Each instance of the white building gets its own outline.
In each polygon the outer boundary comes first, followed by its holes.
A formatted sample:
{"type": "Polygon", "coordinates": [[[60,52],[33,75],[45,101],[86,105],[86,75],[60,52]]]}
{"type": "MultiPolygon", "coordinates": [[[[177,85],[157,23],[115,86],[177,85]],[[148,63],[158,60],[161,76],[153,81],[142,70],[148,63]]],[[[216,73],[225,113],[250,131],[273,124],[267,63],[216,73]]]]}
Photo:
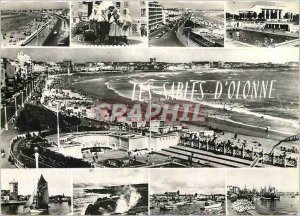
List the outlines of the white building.
{"type": "Polygon", "coordinates": [[[149,27],[149,31],[152,31],[156,29],[160,26],[164,24],[165,22],[164,14],[163,10],[163,6],[159,4],[159,3],[155,1],[150,1],[152,2],[148,2],[148,11],[149,27]]]}

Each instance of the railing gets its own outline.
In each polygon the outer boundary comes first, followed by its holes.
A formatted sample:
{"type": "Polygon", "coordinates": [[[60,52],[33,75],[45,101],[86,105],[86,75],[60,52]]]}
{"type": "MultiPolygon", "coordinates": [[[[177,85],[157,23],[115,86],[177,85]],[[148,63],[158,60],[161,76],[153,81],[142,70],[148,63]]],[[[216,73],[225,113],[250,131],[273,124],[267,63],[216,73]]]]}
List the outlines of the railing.
{"type": "Polygon", "coordinates": [[[23,46],[30,42],[36,35],[37,34],[39,34],[49,23],[50,25],[51,20],[46,23],[40,28],[34,32],[28,37],[23,41],[20,41],[22,42],[18,45],[23,46]]]}
{"type": "MultiPolygon", "coordinates": [[[[30,168],[26,166],[25,165],[25,164],[21,162],[17,156],[15,155],[13,150],[14,146],[19,139],[23,139],[26,138],[26,134],[20,134],[18,135],[11,140],[10,145],[10,151],[9,153],[12,161],[18,169],[19,168],[30,168]]],[[[30,135],[38,135],[39,132],[29,132],[30,135]]],[[[45,131],[40,131],[42,132],[46,132],[49,130],[43,130],[45,131]]],[[[20,155],[24,156],[21,152],[20,155]]],[[[30,159],[32,160],[31,157],[30,159]]]]}
{"type": "Polygon", "coordinates": [[[10,153],[11,159],[13,163],[14,163],[17,168],[29,168],[27,167],[20,161],[19,160],[15,154],[14,153],[12,149],[13,149],[15,142],[14,144],[15,139],[16,138],[14,138],[11,143],[10,146],[11,146],[10,153]]]}
{"type": "Polygon", "coordinates": [[[298,157],[294,157],[283,154],[278,155],[267,153],[262,149],[257,149],[254,147],[247,147],[243,145],[240,147],[236,145],[235,146],[228,143],[219,143],[212,141],[202,141],[198,139],[194,139],[186,137],[181,136],[180,138],[179,145],[181,145],[199,149],[211,152],[218,154],[228,155],[229,156],[241,158],[249,160],[254,160],[259,157],[263,163],[267,164],[271,164],[275,166],[290,167],[297,167],[298,161],[298,157]]]}

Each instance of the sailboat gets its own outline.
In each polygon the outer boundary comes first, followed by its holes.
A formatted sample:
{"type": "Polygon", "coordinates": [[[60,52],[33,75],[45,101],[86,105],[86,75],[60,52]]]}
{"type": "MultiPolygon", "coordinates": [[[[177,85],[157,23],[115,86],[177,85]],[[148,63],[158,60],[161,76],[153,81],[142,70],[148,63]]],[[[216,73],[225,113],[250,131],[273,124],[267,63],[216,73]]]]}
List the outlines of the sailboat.
{"type": "Polygon", "coordinates": [[[44,213],[48,211],[49,197],[48,188],[48,184],[46,180],[44,178],[42,174],[41,177],[39,179],[37,186],[37,192],[34,185],[34,190],[32,195],[30,197],[25,205],[25,207],[29,208],[30,209],[29,211],[31,215],[38,215],[44,213]]]}

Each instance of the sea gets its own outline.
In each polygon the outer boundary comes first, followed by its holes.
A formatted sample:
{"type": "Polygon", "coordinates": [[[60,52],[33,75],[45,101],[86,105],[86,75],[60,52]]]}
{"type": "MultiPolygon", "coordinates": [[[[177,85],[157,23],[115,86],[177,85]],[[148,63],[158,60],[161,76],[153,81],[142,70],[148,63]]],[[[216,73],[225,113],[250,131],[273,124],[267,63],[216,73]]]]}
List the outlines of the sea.
{"type": "Polygon", "coordinates": [[[160,210],[159,206],[155,207],[154,209],[150,209],[151,216],[152,215],[226,215],[226,207],[224,203],[220,208],[210,209],[205,210],[203,209],[204,205],[204,202],[198,202],[194,201],[192,205],[182,205],[172,209],[173,210],[160,210]]]}
{"type": "Polygon", "coordinates": [[[292,198],[287,196],[283,196],[278,200],[271,201],[269,200],[257,200],[255,204],[256,210],[257,213],[263,215],[298,215],[299,213],[299,202],[300,200],[298,195],[294,198],[292,198]]]}
{"type": "MultiPolygon", "coordinates": [[[[72,86],[99,98],[107,97],[114,95],[106,90],[110,90],[117,95],[130,99],[134,96],[135,101],[139,98],[139,89],[138,86],[133,94],[134,83],[143,84],[150,83],[153,102],[173,103],[175,99],[170,97],[166,101],[164,96],[179,96],[180,101],[199,103],[205,106],[206,111],[210,114],[215,115],[222,116],[232,121],[264,128],[267,126],[274,130],[287,133],[296,133],[299,127],[298,119],[299,99],[299,92],[294,90],[299,88],[298,81],[298,68],[288,68],[264,69],[260,68],[258,69],[205,69],[194,71],[145,72],[123,73],[106,73],[92,79],[85,79],[75,78],[72,86]],[[271,95],[267,91],[266,98],[260,96],[260,91],[262,88],[262,81],[267,82],[269,90],[271,81],[273,80],[271,95]],[[223,90],[218,99],[215,99],[216,86],[217,81],[221,81],[223,90]],[[177,95],[177,86],[184,85],[183,89],[187,88],[186,98],[180,98],[180,91],[177,95]],[[193,98],[191,100],[192,83],[196,81],[202,82],[203,95],[201,91],[199,84],[195,85],[193,98]],[[246,90],[250,86],[250,92],[248,97],[243,98],[243,91],[244,85],[246,90]],[[233,84],[231,84],[230,91],[228,85],[233,82],[235,83],[235,94],[231,97],[229,92],[233,92],[233,84]],[[256,82],[257,94],[255,98],[253,83],[256,82]],[[257,88],[258,81],[260,81],[260,86],[257,88]],[[237,90],[240,85],[239,92],[237,90]],[[174,82],[174,89],[172,87],[174,82]]],[[[146,85],[141,95],[146,99],[150,97],[146,85]]]]}
{"type": "MultiPolygon", "coordinates": [[[[69,206],[67,202],[64,202],[60,203],[49,203],[49,210],[47,213],[47,214],[52,215],[68,215],[72,213],[72,207],[70,204],[69,206]]],[[[3,215],[28,215],[28,209],[23,207],[25,206],[23,205],[1,205],[1,210],[3,215]]]]}
{"type": "Polygon", "coordinates": [[[89,205],[96,203],[97,199],[119,195],[119,199],[116,201],[117,205],[115,211],[117,212],[106,212],[107,215],[112,214],[129,214],[148,215],[148,184],[142,184],[140,185],[113,186],[105,187],[99,187],[101,186],[93,187],[82,187],[74,186],[73,191],[73,215],[85,215],[86,210],[89,205]],[[100,191],[99,190],[103,190],[104,192],[100,191]]]}

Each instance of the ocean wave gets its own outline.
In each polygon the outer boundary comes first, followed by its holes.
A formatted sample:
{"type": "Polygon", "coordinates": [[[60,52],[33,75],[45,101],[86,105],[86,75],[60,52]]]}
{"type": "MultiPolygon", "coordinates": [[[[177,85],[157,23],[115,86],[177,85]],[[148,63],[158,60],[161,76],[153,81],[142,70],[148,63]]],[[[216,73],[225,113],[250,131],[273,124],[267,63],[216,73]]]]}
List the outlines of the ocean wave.
{"type": "Polygon", "coordinates": [[[131,99],[131,96],[125,94],[118,90],[111,85],[113,84],[109,82],[111,81],[107,81],[106,83],[105,81],[105,84],[108,89],[113,91],[118,95],[125,98],[131,99]]]}
{"type": "MultiPolygon", "coordinates": [[[[265,114],[257,113],[250,110],[244,107],[240,104],[237,106],[229,106],[229,109],[226,110],[230,110],[232,112],[243,114],[251,116],[256,116],[254,117],[262,118],[275,121],[279,121],[286,124],[294,127],[295,128],[299,128],[298,121],[289,119],[285,119],[278,117],[265,114]]],[[[187,99],[181,99],[192,103],[197,103],[210,107],[217,109],[222,109],[224,108],[224,104],[208,102],[209,101],[198,101],[187,99]]],[[[160,91],[156,91],[154,90],[155,93],[159,95],[164,96],[164,94],[160,91]]],[[[236,121],[230,120],[231,121],[237,123],[236,121]]],[[[226,104],[225,103],[225,107],[226,109],[226,104]]]]}
{"type": "Polygon", "coordinates": [[[78,81],[76,83],[76,81],[71,85],[86,83],[98,81],[96,82],[100,82],[104,80],[104,78],[93,78],[95,79],[90,79],[78,81]]]}

